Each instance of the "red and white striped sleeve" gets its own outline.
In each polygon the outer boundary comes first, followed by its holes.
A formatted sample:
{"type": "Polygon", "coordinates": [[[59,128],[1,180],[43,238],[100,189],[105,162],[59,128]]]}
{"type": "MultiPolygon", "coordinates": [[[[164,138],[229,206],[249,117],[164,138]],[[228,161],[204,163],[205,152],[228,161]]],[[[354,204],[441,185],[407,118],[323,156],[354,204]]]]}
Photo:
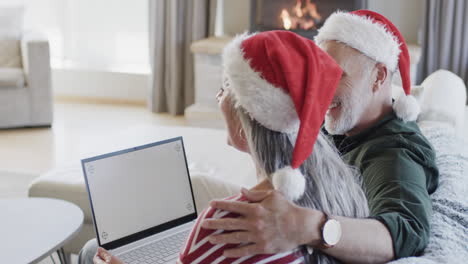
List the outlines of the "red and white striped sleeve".
{"type": "MultiPolygon", "coordinates": [[[[208,235],[226,233],[228,231],[206,229],[201,227],[201,222],[205,219],[235,218],[240,216],[239,215],[225,211],[220,210],[209,207],[202,212],[199,216],[179,256],[177,263],[184,264],[225,264],[229,263],[242,264],[257,263],[261,264],[286,263],[296,264],[300,263],[304,263],[303,256],[299,251],[292,251],[270,255],[253,255],[240,258],[225,258],[222,254],[224,250],[241,246],[238,244],[211,244],[208,240],[208,235]]],[[[237,195],[224,200],[242,201],[247,202],[241,195],[237,195]]]]}

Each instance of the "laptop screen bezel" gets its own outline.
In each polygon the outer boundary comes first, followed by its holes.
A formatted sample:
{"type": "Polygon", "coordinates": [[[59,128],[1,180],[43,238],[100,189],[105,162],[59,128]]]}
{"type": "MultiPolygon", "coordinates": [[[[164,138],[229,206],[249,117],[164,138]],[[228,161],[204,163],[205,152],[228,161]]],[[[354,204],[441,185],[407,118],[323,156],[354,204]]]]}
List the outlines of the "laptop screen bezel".
{"type": "Polygon", "coordinates": [[[109,153],[88,158],[81,160],[84,177],[89,199],[97,241],[99,246],[109,250],[117,248],[165,231],[192,221],[197,218],[197,210],[189,171],[183,138],[181,136],[177,137],[152,143],[134,147],[109,153]],[[189,182],[191,194],[195,212],[167,222],[132,234],[107,243],[103,244],[99,235],[99,231],[97,226],[91,193],[85,168],[86,163],[98,160],[120,155],[165,144],[175,142],[180,140],[182,147],[187,174],[189,182]]]}

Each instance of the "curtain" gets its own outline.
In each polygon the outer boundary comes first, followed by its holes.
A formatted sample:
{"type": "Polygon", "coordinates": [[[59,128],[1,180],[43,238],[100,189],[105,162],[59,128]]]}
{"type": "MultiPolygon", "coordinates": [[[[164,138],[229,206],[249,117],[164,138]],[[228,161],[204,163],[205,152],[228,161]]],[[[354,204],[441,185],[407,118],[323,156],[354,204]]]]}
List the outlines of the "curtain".
{"type": "Polygon", "coordinates": [[[173,115],[183,114],[185,108],[194,103],[194,86],[193,57],[190,51],[190,46],[192,42],[202,39],[214,34],[216,0],[149,0],[149,32],[151,75],[149,87],[149,96],[148,105],[151,111],[156,112],[168,112],[173,115]]]}
{"type": "Polygon", "coordinates": [[[426,0],[425,13],[423,20],[423,25],[421,34],[422,48],[422,55],[418,70],[418,84],[427,76],[438,69],[445,69],[453,72],[462,78],[468,87],[468,1],[464,0],[426,0]]]}

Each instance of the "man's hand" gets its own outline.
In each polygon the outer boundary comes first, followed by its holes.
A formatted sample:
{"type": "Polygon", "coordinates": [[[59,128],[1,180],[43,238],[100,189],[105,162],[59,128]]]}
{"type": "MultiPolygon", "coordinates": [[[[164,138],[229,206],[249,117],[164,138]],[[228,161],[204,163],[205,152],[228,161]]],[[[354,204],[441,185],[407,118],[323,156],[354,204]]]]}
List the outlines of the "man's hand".
{"type": "Polygon", "coordinates": [[[99,247],[96,254],[93,259],[93,263],[96,264],[123,264],[123,262],[114,256],[113,256],[107,251],[103,248],[99,247]]]}
{"type": "Polygon", "coordinates": [[[233,243],[248,243],[248,245],[224,251],[224,257],[241,257],[256,254],[271,254],[294,249],[300,245],[310,243],[315,240],[320,240],[317,224],[317,230],[307,230],[306,221],[311,222],[315,220],[318,224],[322,216],[321,212],[303,209],[290,202],[278,191],[249,191],[242,188],[242,193],[251,203],[247,203],[232,201],[212,201],[210,205],[215,208],[240,214],[242,217],[238,218],[208,219],[203,222],[202,227],[209,229],[216,229],[231,230],[236,231],[231,233],[214,235],[210,236],[209,241],[214,244],[233,243]]]}

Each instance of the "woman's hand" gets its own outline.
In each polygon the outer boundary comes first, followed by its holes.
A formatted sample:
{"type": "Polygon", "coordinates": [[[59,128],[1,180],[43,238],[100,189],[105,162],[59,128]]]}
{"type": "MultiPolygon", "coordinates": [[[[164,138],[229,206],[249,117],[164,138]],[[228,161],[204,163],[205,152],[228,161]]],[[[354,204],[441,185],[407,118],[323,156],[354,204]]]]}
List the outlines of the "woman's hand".
{"type": "Polygon", "coordinates": [[[96,254],[93,259],[93,263],[96,264],[123,264],[123,262],[116,257],[111,255],[110,253],[103,248],[99,247],[96,254]]]}

